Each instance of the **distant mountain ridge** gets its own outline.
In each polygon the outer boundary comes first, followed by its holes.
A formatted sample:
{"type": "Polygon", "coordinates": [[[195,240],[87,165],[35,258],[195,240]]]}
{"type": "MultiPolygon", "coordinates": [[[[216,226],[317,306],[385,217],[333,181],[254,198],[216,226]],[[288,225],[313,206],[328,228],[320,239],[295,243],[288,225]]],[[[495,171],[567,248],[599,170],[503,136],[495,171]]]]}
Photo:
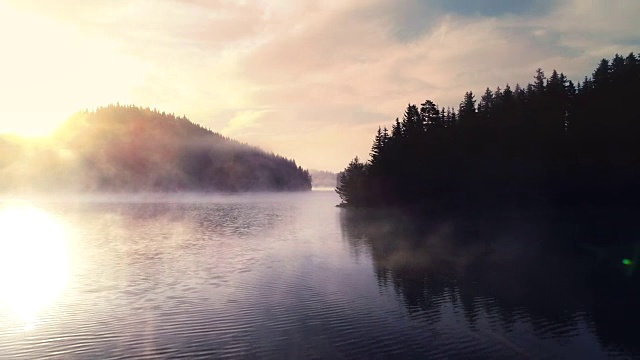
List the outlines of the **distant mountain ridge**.
{"type": "Polygon", "coordinates": [[[28,140],[6,136],[0,139],[0,191],[34,190],[47,191],[204,191],[234,192],[245,191],[291,191],[308,190],[312,187],[309,172],[296,165],[294,161],[233,140],[191,122],[187,118],[134,106],[109,105],[92,111],[83,111],[75,114],[50,138],[42,140],[28,140]]]}

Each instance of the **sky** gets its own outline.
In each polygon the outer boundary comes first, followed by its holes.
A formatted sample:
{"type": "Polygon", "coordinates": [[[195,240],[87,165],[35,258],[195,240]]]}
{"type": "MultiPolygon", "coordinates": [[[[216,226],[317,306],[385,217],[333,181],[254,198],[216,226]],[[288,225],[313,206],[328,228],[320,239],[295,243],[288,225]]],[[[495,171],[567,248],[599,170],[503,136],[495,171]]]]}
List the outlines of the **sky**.
{"type": "Polygon", "coordinates": [[[47,135],[76,111],[114,103],[139,105],[182,116],[229,137],[293,159],[304,168],[339,171],[355,156],[367,159],[376,127],[390,125],[396,117],[401,117],[408,103],[420,103],[429,98],[441,106],[458,106],[466,90],[480,94],[488,87],[531,83],[536,68],[561,71],[574,81],[592,73],[600,59],[640,51],[640,1],[634,0],[323,0],[126,0],[0,0],[0,132],[36,136],[47,135]]]}

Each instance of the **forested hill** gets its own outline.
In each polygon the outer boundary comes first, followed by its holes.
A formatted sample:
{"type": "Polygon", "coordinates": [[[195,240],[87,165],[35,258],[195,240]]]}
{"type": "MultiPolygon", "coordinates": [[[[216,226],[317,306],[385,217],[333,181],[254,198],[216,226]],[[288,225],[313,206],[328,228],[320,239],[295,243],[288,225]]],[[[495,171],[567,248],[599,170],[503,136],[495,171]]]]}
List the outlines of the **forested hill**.
{"type": "Polygon", "coordinates": [[[420,105],[408,105],[402,119],[396,119],[390,129],[382,128],[376,134],[368,161],[353,160],[340,175],[337,191],[346,205],[359,206],[396,206],[409,205],[439,209],[446,208],[491,208],[497,206],[552,206],[556,208],[594,206],[638,207],[640,203],[640,111],[638,107],[640,96],[640,58],[632,53],[625,57],[617,55],[611,60],[603,59],[592,74],[576,84],[555,70],[548,76],[539,68],[531,84],[500,87],[494,90],[488,89],[479,97],[468,91],[457,109],[443,109],[429,99],[420,105]]]}
{"type": "Polygon", "coordinates": [[[229,139],[191,122],[186,118],[132,106],[109,105],[93,111],[80,112],[71,117],[53,136],[44,140],[27,140],[10,137],[0,138],[0,189],[4,191],[34,190],[39,191],[219,191],[224,192],[309,190],[311,186],[310,175],[293,161],[229,139]]]}

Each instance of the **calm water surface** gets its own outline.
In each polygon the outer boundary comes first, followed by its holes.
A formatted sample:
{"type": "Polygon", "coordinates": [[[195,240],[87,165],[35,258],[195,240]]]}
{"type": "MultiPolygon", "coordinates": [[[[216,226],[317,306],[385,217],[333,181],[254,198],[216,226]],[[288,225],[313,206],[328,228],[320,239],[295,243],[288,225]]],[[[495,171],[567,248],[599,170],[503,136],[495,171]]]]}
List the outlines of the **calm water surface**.
{"type": "Polygon", "coordinates": [[[350,358],[628,358],[640,354],[638,295],[625,269],[607,264],[615,255],[589,250],[574,252],[553,244],[550,228],[542,221],[513,216],[490,220],[448,219],[417,224],[397,214],[335,208],[339,200],[332,191],[291,194],[167,197],[154,196],[51,199],[47,201],[3,200],[0,205],[0,358],[350,358]]]}

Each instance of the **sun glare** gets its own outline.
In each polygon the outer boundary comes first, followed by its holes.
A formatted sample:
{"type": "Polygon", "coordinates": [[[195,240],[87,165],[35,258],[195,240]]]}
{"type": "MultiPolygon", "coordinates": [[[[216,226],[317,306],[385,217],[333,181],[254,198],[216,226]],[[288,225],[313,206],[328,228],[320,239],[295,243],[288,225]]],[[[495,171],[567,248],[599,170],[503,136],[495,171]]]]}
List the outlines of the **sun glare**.
{"type": "Polygon", "coordinates": [[[0,75],[0,133],[12,133],[24,136],[45,136],[51,133],[72,114],[81,110],[111,103],[128,101],[133,88],[145,75],[142,65],[125,54],[120,53],[113,41],[85,34],[82,29],[48,16],[13,7],[0,1],[0,75]]]}
{"type": "Polygon", "coordinates": [[[63,227],[44,211],[28,206],[17,206],[0,209],[0,315],[22,322],[27,329],[34,325],[38,313],[55,300],[63,289],[68,279],[68,267],[67,240],[63,227]]]}

